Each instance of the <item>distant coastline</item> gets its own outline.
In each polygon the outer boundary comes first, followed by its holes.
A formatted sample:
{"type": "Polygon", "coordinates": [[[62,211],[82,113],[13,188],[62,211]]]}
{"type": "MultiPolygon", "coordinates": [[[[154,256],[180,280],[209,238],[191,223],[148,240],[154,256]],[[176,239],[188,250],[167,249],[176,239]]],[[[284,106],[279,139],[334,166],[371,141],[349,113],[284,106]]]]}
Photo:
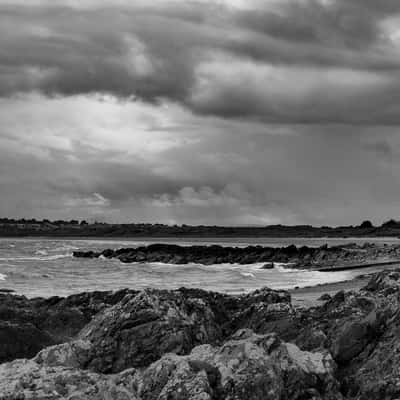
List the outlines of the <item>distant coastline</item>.
{"type": "Polygon", "coordinates": [[[393,220],[388,221],[379,226],[375,226],[369,221],[365,221],[359,225],[332,227],[327,226],[315,227],[308,225],[287,226],[283,225],[273,225],[261,227],[230,226],[202,226],[152,224],[136,223],[126,224],[90,223],[75,220],[67,221],[57,221],[28,219],[18,219],[0,218],[0,237],[71,237],[78,238],[82,237],[121,238],[174,238],[178,237],[197,238],[207,237],[226,238],[339,238],[400,237],[400,222],[393,220]]]}

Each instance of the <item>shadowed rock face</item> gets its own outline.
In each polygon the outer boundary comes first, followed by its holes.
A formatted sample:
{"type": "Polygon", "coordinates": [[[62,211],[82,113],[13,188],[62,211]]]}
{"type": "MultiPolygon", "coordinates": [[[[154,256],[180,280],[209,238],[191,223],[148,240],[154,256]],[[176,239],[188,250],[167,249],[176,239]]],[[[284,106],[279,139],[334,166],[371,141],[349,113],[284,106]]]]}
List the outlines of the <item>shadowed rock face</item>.
{"type": "Polygon", "coordinates": [[[66,298],[59,297],[28,299],[23,296],[17,296],[9,294],[0,294],[0,362],[8,361],[16,358],[31,357],[44,347],[69,340],[75,336],[99,311],[117,302],[128,293],[136,293],[130,289],[117,292],[96,292],[73,295],[66,298]]]}
{"type": "Polygon", "coordinates": [[[239,327],[253,327],[258,315],[265,314],[277,325],[287,317],[286,313],[291,310],[290,297],[286,292],[263,289],[244,296],[231,296],[199,290],[180,289],[176,291],[158,290],[146,290],[136,295],[128,295],[119,303],[101,313],[81,331],[79,338],[94,343],[88,359],[88,367],[100,372],[117,372],[130,367],[143,367],[158,359],[165,353],[188,354],[195,345],[206,343],[219,344],[239,327]],[[286,311],[282,314],[281,308],[286,311]]]}
{"type": "Polygon", "coordinates": [[[103,257],[108,258],[116,258],[125,263],[144,262],[157,262],[177,264],[197,263],[207,265],[226,263],[244,264],[265,263],[264,268],[271,268],[273,262],[288,263],[294,268],[323,268],[335,266],[345,267],[350,265],[393,260],[400,260],[400,245],[385,246],[366,243],[361,246],[353,244],[329,247],[327,245],[316,248],[305,246],[301,247],[291,246],[279,248],[256,246],[249,246],[245,248],[231,247],[225,247],[216,245],[210,246],[182,246],[166,244],[157,244],[135,248],[107,249],[101,252],[79,251],[74,252],[74,257],[91,258],[103,257]]]}
{"type": "MultiPolygon", "coordinates": [[[[64,299],[26,299],[14,295],[15,311],[11,313],[13,300],[5,296],[4,303],[9,308],[8,315],[3,309],[3,316],[20,318],[20,325],[16,322],[14,334],[28,339],[30,333],[25,333],[22,318],[32,312],[46,306],[47,313],[71,309],[79,311],[90,320],[72,341],[47,347],[30,360],[23,359],[0,365],[0,400],[38,399],[145,400],[245,400],[288,400],[321,399],[375,400],[400,398],[399,376],[400,354],[400,271],[386,271],[373,276],[367,286],[358,292],[340,292],[326,301],[322,306],[309,309],[292,308],[289,293],[265,288],[242,296],[232,296],[195,289],[128,291],[109,293],[84,294],[64,299]]],[[[47,346],[48,336],[36,335],[30,339],[39,346],[47,346]]],[[[43,327],[30,322],[37,329],[44,332],[43,327]]]]}

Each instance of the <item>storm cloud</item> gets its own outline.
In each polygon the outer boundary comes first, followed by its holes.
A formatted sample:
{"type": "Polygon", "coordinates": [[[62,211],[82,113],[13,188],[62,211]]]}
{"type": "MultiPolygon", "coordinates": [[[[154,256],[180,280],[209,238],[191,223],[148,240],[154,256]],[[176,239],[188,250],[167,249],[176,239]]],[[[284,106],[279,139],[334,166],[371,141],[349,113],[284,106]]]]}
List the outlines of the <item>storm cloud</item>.
{"type": "Polygon", "coordinates": [[[395,1],[381,1],[378,7],[374,2],[353,0],[285,0],[261,2],[249,1],[246,7],[225,2],[156,2],[149,6],[142,2],[80,2],[37,2],[30,6],[0,4],[0,92],[4,96],[23,91],[37,90],[49,95],[108,93],[120,97],[155,102],[165,99],[179,103],[197,113],[232,118],[252,118],[274,123],[310,123],[331,122],[395,124],[399,123],[399,105],[400,91],[398,46],[400,39],[397,20],[400,7],[395,1]]]}
{"type": "Polygon", "coordinates": [[[134,1],[114,0],[0,1],[0,214],[15,217],[89,218],[119,221],[128,220],[175,223],[248,224],[291,223],[335,224],[356,223],[365,218],[381,221],[398,213],[400,153],[400,3],[396,0],[270,0],[134,1]]]}

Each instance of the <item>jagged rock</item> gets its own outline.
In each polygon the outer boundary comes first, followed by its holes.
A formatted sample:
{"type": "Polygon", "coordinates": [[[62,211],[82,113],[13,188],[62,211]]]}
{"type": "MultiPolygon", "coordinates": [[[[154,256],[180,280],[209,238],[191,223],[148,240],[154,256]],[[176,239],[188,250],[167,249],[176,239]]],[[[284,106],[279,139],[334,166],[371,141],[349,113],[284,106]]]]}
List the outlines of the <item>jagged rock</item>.
{"type": "Polygon", "coordinates": [[[32,357],[41,349],[50,345],[67,341],[74,337],[99,311],[119,301],[128,293],[138,293],[130,290],[114,292],[95,292],[73,295],[66,298],[56,297],[45,299],[41,298],[29,299],[25,297],[8,294],[0,294],[0,362],[8,361],[17,358],[32,357]]]}
{"type": "Polygon", "coordinates": [[[327,294],[322,294],[324,295],[320,296],[318,300],[323,301],[327,301],[331,300],[331,295],[330,295],[326,293],[327,294]]]}
{"type": "Polygon", "coordinates": [[[302,350],[310,351],[314,351],[328,348],[328,339],[326,335],[319,327],[308,326],[298,331],[300,332],[294,338],[294,343],[301,347],[302,350]]]}
{"type": "Polygon", "coordinates": [[[365,290],[372,292],[385,291],[386,294],[390,294],[396,292],[400,289],[400,270],[393,271],[385,271],[381,273],[373,275],[367,285],[365,286],[365,290]]]}
{"type": "Polygon", "coordinates": [[[90,251],[86,252],[78,251],[74,252],[74,257],[93,258],[103,257],[108,258],[116,258],[125,263],[142,262],[156,262],[180,264],[197,263],[208,265],[223,263],[234,263],[241,264],[264,263],[269,269],[274,262],[286,263],[293,268],[317,268],[350,265],[392,260],[398,260],[400,256],[400,247],[396,245],[384,246],[374,244],[366,246],[354,244],[329,247],[325,245],[318,248],[304,246],[298,248],[293,245],[286,247],[277,248],[257,246],[249,246],[244,248],[221,246],[181,246],[169,244],[155,244],[133,248],[124,248],[116,250],[108,249],[101,252],[90,251]]]}
{"type": "MultiPolygon", "coordinates": [[[[85,294],[65,299],[26,299],[16,295],[14,299],[6,297],[0,307],[3,327],[15,321],[15,330],[0,338],[2,345],[14,335],[18,343],[38,341],[37,349],[45,345],[40,334],[58,311],[70,310],[90,320],[92,313],[99,312],[73,341],[45,348],[32,360],[20,360],[0,366],[0,400],[42,399],[139,400],[266,400],[340,399],[373,400],[400,398],[400,340],[400,296],[399,292],[400,270],[375,273],[368,285],[358,292],[339,292],[320,306],[308,309],[292,308],[289,293],[265,288],[240,296],[232,296],[195,289],[128,291],[104,294],[85,294]],[[23,324],[34,330],[27,330],[25,336],[21,336],[23,324]],[[29,322],[37,310],[35,324],[29,322]]],[[[60,324],[53,332],[59,335],[60,324]]]]}
{"type": "Polygon", "coordinates": [[[359,295],[360,297],[371,296],[375,303],[377,316],[375,324],[379,323],[379,329],[360,353],[344,368],[340,372],[344,392],[350,398],[356,398],[360,400],[368,400],[393,399],[400,398],[400,386],[399,382],[400,370],[400,344],[398,339],[400,330],[400,300],[398,291],[399,285],[400,270],[394,271],[384,271],[373,276],[368,284],[359,295]]]}
{"type": "MultiPolygon", "coordinates": [[[[173,352],[179,354],[185,354],[198,344],[203,343],[214,343],[222,339],[222,330],[212,306],[212,297],[208,300],[195,295],[184,296],[181,291],[152,290],[148,289],[135,296],[128,296],[121,302],[99,314],[80,334],[80,338],[90,341],[93,345],[89,355],[89,367],[100,372],[118,372],[129,367],[139,367],[147,365],[158,359],[167,352],[173,352]]],[[[223,324],[223,310],[217,310],[223,324]]]]}
{"type": "Polygon", "coordinates": [[[275,291],[265,288],[240,296],[231,296],[194,289],[182,289],[174,291],[158,290],[146,290],[137,295],[126,296],[123,301],[99,314],[80,334],[80,338],[90,341],[93,345],[89,355],[89,367],[99,372],[118,372],[129,367],[143,367],[158,359],[165,353],[187,354],[195,346],[205,343],[217,344],[238,328],[247,327],[265,331],[276,330],[280,323],[286,326],[287,314],[291,312],[290,295],[284,291],[275,291]],[[264,318],[262,327],[259,326],[260,318],[264,318]]]}
{"type": "Polygon", "coordinates": [[[19,400],[23,399],[46,400],[111,400],[139,400],[135,392],[132,387],[132,377],[127,374],[120,376],[106,376],[83,370],[63,367],[52,367],[39,364],[32,360],[17,360],[12,362],[0,365],[0,400],[19,400]]]}
{"type": "Polygon", "coordinates": [[[347,363],[364,350],[368,343],[374,340],[377,336],[376,321],[375,317],[369,317],[359,321],[347,322],[341,327],[337,336],[333,342],[331,348],[332,354],[336,361],[340,363],[347,363]]]}
{"type": "Polygon", "coordinates": [[[100,400],[230,400],[271,400],[308,398],[332,400],[341,399],[338,382],[334,379],[335,363],[327,352],[314,353],[301,351],[296,345],[282,342],[275,334],[257,335],[249,330],[240,330],[230,340],[219,347],[204,345],[194,348],[189,355],[166,354],[145,369],[140,370],[128,369],[118,374],[106,375],[91,372],[83,369],[87,352],[91,344],[81,341],[60,345],[44,350],[33,360],[19,360],[0,365],[0,400],[34,399],[39,400],[77,399],[100,400]]]}
{"type": "Polygon", "coordinates": [[[91,343],[80,340],[74,341],[48,347],[39,352],[33,360],[39,364],[45,365],[50,367],[57,366],[67,367],[80,369],[86,367],[89,352],[91,347],[91,343]]]}
{"type": "Polygon", "coordinates": [[[218,347],[203,345],[194,348],[190,354],[186,356],[167,354],[143,371],[137,371],[134,378],[139,397],[144,400],[190,399],[199,400],[217,399],[222,400],[245,400],[316,399],[336,400],[341,399],[338,382],[334,379],[335,364],[328,353],[316,353],[304,352],[292,344],[281,342],[275,334],[257,335],[249,330],[242,330],[233,335],[231,340],[218,347]]]}
{"type": "Polygon", "coordinates": [[[201,361],[218,369],[221,376],[220,391],[226,399],[250,399],[254,400],[269,399],[297,399],[304,398],[341,399],[338,382],[334,379],[335,364],[328,352],[320,353],[313,353],[301,351],[296,345],[282,342],[275,334],[257,335],[249,330],[240,330],[227,342],[218,349],[208,345],[196,347],[188,357],[192,360],[201,361]]]}
{"type": "Polygon", "coordinates": [[[167,354],[150,366],[144,371],[135,375],[135,384],[138,389],[138,394],[141,400],[211,400],[217,398],[215,395],[218,391],[219,377],[219,371],[214,367],[205,363],[200,364],[183,357],[172,354],[167,354]]]}
{"type": "Polygon", "coordinates": [[[284,337],[298,332],[298,323],[294,317],[295,311],[290,303],[282,302],[278,303],[256,302],[233,315],[230,323],[231,331],[234,331],[243,328],[248,328],[253,330],[258,333],[264,333],[275,332],[284,337]]]}

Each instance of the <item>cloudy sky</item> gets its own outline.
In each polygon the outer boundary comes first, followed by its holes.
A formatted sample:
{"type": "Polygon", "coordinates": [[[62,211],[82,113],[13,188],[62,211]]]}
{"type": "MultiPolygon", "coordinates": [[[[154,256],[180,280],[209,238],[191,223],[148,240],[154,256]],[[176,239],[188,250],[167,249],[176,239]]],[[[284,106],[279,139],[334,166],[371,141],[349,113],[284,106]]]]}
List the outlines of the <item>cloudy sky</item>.
{"type": "Polygon", "coordinates": [[[59,218],[81,218],[114,222],[150,222],[233,225],[298,224],[332,225],[355,224],[367,218],[377,223],[400,214],[400,4],[399,0],[99,0],[0,0],[0,215],[14,217],[59,218]]]}

